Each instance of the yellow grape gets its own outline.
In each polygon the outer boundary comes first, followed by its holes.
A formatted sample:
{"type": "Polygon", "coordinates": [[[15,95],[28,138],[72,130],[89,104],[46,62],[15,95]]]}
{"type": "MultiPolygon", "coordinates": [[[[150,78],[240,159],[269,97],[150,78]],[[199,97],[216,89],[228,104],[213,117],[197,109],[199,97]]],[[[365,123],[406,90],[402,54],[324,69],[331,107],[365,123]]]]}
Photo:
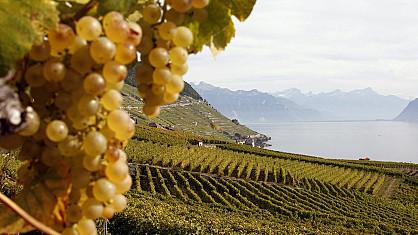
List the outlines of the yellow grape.
{"type": "Polygon", "coordinates": [[[160,113],[160,107],[158,106],[145,104],[143,107],[143,110],[144,114],[151,118],[157,117],[160,113]]]}
{"type": "Polygon", "coordinates": [[[105,109],[106,109],[110,111],[120,108],[121,104],[122,106],[123,98],[119,91],[113,89],[109,89],[111,90],[106,91],[102,98],[101,99],[101,103],[105,109]]]}
{"type": "Polygon", "coordinates": [[[115,161],[117,162],[108,164],[105,170],[106,177],[111,181],[115,183],[116,183],[125,179],[125,178],[129,173],[129,169],[126,163],[122,161],[115,161]]]}
{"type": "Polygon", "coordinates": [[[127,201],[126,197],[120,194],[116,194],[112,199],[112,205],[114,208],[116,212],[120,212],[124,210],[125,209],[127,205],[127,201]]]}
{"type": "Polygon", "coordinates": [[[69,52],[70,54],[74,54],[75,52],[81,48],[86,46],[88,45],[86,40],[78,36],[76,36],[73,42],[70,46],[69,48],[69,52]]]}
{"type": "Polygon", "coordinates": [[[161,38],[168,41],[172,39],[174,35],[176,28],[176,24],[175,24],[172,22],[168,21],[161,24],[158,28],[158,32],[161,38]]]}
{"type": "Polygon", "coordinates": [[[171,47],[171,41],[167,41],[160,38],[158,39],[157,40],[155,44],[156,44],[156,47],[163,48],[167,50],[169,50],[171,47]]]}
{"type": "Polygon", "coordinates": [[[72,227],[65,228],[62,233],[62,235],[79,235],[79,233],[75,227],[76,226],[70,226],[72,227]]]}
{"type": "Polygon", "coordinates": [[[71,106],[72,102],[72,98],[70,94],[66,92],[58,92],[56,96],[54,102],[55,106],[61,110],[66,110],[71,106]]]}
{"type": "Polygon", "coordinates": [[[57,30],[50,30],[48,33],[48,41],[50,45],[51,49],[52,49],[57,52],[61,53],[62,52],[70,46],[75,38],[75,35],[72,29],[72,28],[67,25],[63,24],[59,24],[57,30]]]}
{"type": "Polygon", "coordinates": [[[112,89],[120,91],[124,86],[124,81],[121,81],[117,83],[106,83],[106,87],[105,90],[109,90],[112,89]]]}
{"type": "Polygon", "coordinates": [[[187,27],[181,26],[176,29],[173,39],[174,44],[177,46],[183,47],[186,48],[190,46],[193,42],[193,33],[187,27]]]}
{"type": "Polygon", "coordinates": [[[154,47],[154,43],[151,37],[146,37],[144,36],[141,41],[137,49],[141,54],[145,55],[149,54],[154,47]]]}
{"type": "Polygon", "coordinates": [[[121,129],[125,129],[125,125],[130,121],[130,118],[128,113],[122,110],[112,110],[114,111],[110,112],[107,118],[107,124],[112,131],[116,132],[121,129]]]}
{"type": "Polygon", "coordinates": [[[185,14],[179,12],[172,8],[168,11],[167,10],[166,17],[167,21],[168,21],[172,22],[178,26],[183,24],[185,20],[185,14]]]}
{"type": "Polygon", "coordinates": [[[80,113],[81,114],[85,116],[89,116],[96,115],[99,110],[100,106],[100,104],[98,98],[94,96],[88,95],[84,95],[79,101],[77,106],[80,113]]]}
{"type": "Polygon", "coordinates": [[[112,41],[105,37],[100,37],[95,40],[92,43],[90,47],[90,54],[94,61],[99,64],[103,64],[107,62],[112,60],[115,55],[116,55],[117,51],[115,44],[112,41]]]}
{"type": "Polygon", "coordinates": [[[168,64],[169,60],[169,55],[166,49],[162,48],[156,48],[152,50],[149,55],[149,61],[151,64],[153,66],[157,68],[161,68],[166,66],[168,64]]]}
{"type": "Polygon", "coordinates": [[[79,73],[72,69],[67,69],[65,78],[61,82],[61,86],[64,91],[72,93],[71,92],[73,91],[80,88],[81,87],[83,82],[83,78],[79,73]]]}
{"type": "Polygon", "coordinates": [[[167,92],[175,94],[176,93],[180,93],[184,88],[184,83],[183,79],[179,76],[175,75],[173,75],[172,79],[166,84],[166,88],[167,92]]]}
{"type": "Polygon", "coordinates": [[[105,202],[115,196],[116,192],[116,188],[114,184],[105,178],[101,178],[94,183],[93,188],[93,194],[96,199],[100,201],[105,202]]]}
{"type": "Polygon", "coordinates": [[[152,84],[153,82],[153,69],[150,65],[142,63],[141,63],[137,65],[136,70],[136,80],[139,85],[144,84],[152,84]]]}
{"type": "Polygon", "coordinates": [[[90,54],[89,46],[85,46],[76,51],[74,55],[72,56],[70,61],[71,65],[72,68],[79,73],[83,75],[88,73],[92,71],[94,64],[95,66],[95,62],[93,59],[90,54]]]}
{"type": "Polygon", "coordinates": [[[19,131],[19,135],[25,136],[29,136],[33,135],[38,131],[40,124],[40,119],[37,113],[31,108],[26,112],[25,119],[25,125],[26,125],[23,129],[19,131]]]}
{"type": "Polygon", "coordinates": [[[114,215],[116,212],[113,206],[110,205],[106,206],[103,210],[103,217],[106,219],[111,219],[114,215]]]}
{"type": "MultiPolygon", "coordinates": [[[[71,174],[72,180],[72,185],[73,189],[79,189],[86,188],[90,182],[90,176],[91,178],[90,172],[83,168],[79,167],[75,168],[72,168],[71,174]]],[[[79,155],[78,157],[80,157],[79,155]]]]}
{"type": "Polygon", "coordinates": [[[179,96],[179,94],[178,93],[172,94],[174,93],[165,92],[163,98],[165,104],[171,104],[176,102],[179,96]]]}
{"type": "Polygon", "coordinates": [[[199,9],[207,7],[209,4],[210,0],[192,0],[192,6],[195,8],[199,9]]]}
{"type": "Polygon", "coordinates": [[[62,81],[65,77],[66,72],[66,68],[64,64],[62,62],[53,60],[48,60],[43,66],[43,74],[46,80],[52,82],[57,82],[62,81]]]}
{"type": "Polygon", "coordinates": [[[119,130],[120,131],[115,131],[116,137],[118,139],[122,141],[128,140],[132,138],[135,134],[135,123],[131,118],[124,126],[124,128],[119,130]]]}
{"type": "Polygon", "coordinates": [[[97,231],[96,226],[94,221],[90,219],[85,219],[85,218],[81,220],[77,223],[77,229],[79,233],[79,235],[97,235],[97,231]]]}
{"type": "Polygon", "coordinates": [[[78,36],[88,41],[90,41],[94,40],[99,37],[102,33],[102,28],[100,22],[95,18],[91,16],[83,16],[76,24],[76,29],[78,36]]]}
{"type": "Polygon", "coordinates": [[[102,73],[107,83],[117,83],[124,80],[126,78],[128,71],[125,65],[120,64],[114,61],[109,61],[104,65],[102,73]]]}
{"type": "Polygon", "coordinates": [[[69,135],[65,140],[61,141],[58,145],[58,149],[61,155],[62,154],[64,156],[71,157],[80,154],[81,150],[81,143],[77,137],[69,135]]]}
{"type": "Polygon", "coordinates": [[[188,54],[187,50],[182,47],[177,47],[179,46],[172,48],[169,52],[169,56],[172,64],[179,65],[185,64],[186,63],[188,58],[188,54]]]}
{"type": "Polygon", "coordinates": [[[159,6],[155,4],[153,4],[146,6],[143,10],[143,17],[146,22],[150,24],[154,24],[158,22],[160,19],[162,15],[162,10],[159,6]]]}
{"type": "Polygon", "coordinates": [[[84,139],[83,145],[85,151],[88,155],[95,156],[102,154],[106,151],[107,147],[107,140],[104,135],[99,132],[95,131],[90,131],[84,139]]]}
{"type": "Polygon", "coordinates": [[[43,75],[43,66],[40,64],[37,64],[30,66],[27,70],[25,74],[25,79],[29,86],[34,87],[39,87],[43,86],[46,82],[46,81],[43,75]]]}
{"type": "Polygon", "coordinates": [[[33,45],[29,53],[29,54],[30,59],[37,61],[44,61],[48,59],[50,55],[51,49],[49,44],[47,41],[43,41],[41,44],[37,45],[33,45]]]}
{"type": "Polygon", "coordinates": [[[111,40],[116,43],[121,43],[125,42],[128,38],[129,37],[130,29],[128,24],[123,18],[119,18],[119,16],[112,15],[108,16],[112,18],[105,18],[112,13],[108,13],[105,17],[104,24],[103,26],[105,31],[106,36],[111,40]]]}
{"type": "Polygon", "coordinates": [[[83,83],[83,87],[86,93],[93,95],[98,95],[102,93],[105,89],[106,85],[106,83],[103,77],[98,73],[90,73],[85,79],[83,83]]]}
{"type": "Polygon", "coordinates": [[[182,76],[186,74],[188,71],[188,65],[186,62],[185,64],[179,65],[171,64],[171,70],[172,74],[179,75],[177,76],[182,76]]]}
{"type": "Polygon", "coordinates": [[[82,211],[83,215],[85,218],[94,220],[102,216],[104,207],[103,207],[102,203],[93,198],[89,198],[83,203],[82,207],[82,211]]]}
{"type": "Polygon", "coordinates": [[[179,12],[183,13],[186,12],[192,8],[192,0],[172,0],[171,3],[172,8],[179,12]]]}
{"type": "Polygon", "coordinates": [[[101,169],[102,165],[102,159],[100,155],[96,156],[85,155],[83,159],[83,167],[89,171],[94,172],[98,171],[101,169]]]}
{"type": "Polygon", "coordinates": [[[163,85],[167,84],[171,79],[172,81],[172,74],[170,70],[166,67],[162,67],[164,68],[158,68],[154,70],[153,75],[153,81],[154,83],[159,85],[163,85]]]}
{"type": "Polygon", "coordinates": [[[115,183],[116,189],[116,193],[118,194],[122,194],[127,192],[131,189],[132,185],[132,177],[128,174],[123,180],[115,183]]]}
{"type": "Polygon", "coordinates": [[[163,85],[153,84],[152,87],[151,91],[156,95],[160,95],[164,94],[165,90],[165,86],[163,85]]]}
{"type": "Polygon", "coordinates": [[[63,140],[67,137],[68,133],[68,129],[66,124],[65,123],[65,122],[58,120],[54,120],[47,125],[46,132],[47,137],[52,141],[57,142],[59,142],[63,140]]]}
{"type": "Polygon", "coordinates": [[[128,25],[129,27],[129,31],[127,39],[123,42],[137,46],[141,43],[142,37],[142,29],[137,23],[133,22],[129,22],[128,25]]]}
{"type": "Polygon", "coordinates": [[[118,12],[114,11],[111,11],[104,16],[103,21],[103,25],[106,26],[112,23],[113,22],[121,21],[125,19],[124,18],[122,14],[118,12]]]}
{"type": "Polygon", "coordinates": [[[115,61],[121,64],[128,64],[132,62],[136,59],[137,53],[137,51],[134,45],[125,43],[121,43],[123,44],[119,44],[116,49],[115,61]]]}

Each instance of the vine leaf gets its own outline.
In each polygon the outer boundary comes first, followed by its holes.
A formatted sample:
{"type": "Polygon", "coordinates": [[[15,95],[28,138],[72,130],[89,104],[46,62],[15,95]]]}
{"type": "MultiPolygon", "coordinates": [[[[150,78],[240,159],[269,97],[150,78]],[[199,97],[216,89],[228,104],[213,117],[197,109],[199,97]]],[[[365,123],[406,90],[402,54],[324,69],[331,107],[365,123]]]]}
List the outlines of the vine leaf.
{"type": "Polygon", "coordinates": [[[13,234],[29,232],[35,229],[28,223],[14,212],[10,209],[4,205],[0,205],[0,234],[13,234]]]}
{"type": "Polygon", "coordinates": [[[98,12],[100,15],[104,15],[108,12],[113,11],[117,11],[125,15],[126,15],[133,12],[138,2],[138,0],[99,0],[98,12]]]}
{"type": "Polygon", "coordinates": [[[257,0],[225,0],[224,3],[231,9],[232,13],[237,19],[241,21],[245,21],[248,18],[252,11],[255,5],[256,1],[257,0]]]}
{"type": "Polygon", "coordinates": [[[55,2],[51,0],[0,0],[0,7],[0,75],[4,75],[16,62],[24,57],[34,43],[39,42],[44,31],[51,28],[56,27],[58,20],[58,13],[55,6],[55,2]]]}

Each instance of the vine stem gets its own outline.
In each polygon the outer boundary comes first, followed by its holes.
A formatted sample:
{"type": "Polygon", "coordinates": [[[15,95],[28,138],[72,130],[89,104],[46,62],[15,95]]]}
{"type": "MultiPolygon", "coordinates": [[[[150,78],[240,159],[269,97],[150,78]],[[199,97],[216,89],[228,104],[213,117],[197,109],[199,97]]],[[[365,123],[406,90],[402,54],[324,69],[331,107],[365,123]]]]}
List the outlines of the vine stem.
{"type": "Polygon", "coordinates": [[[0,202],[2,202],[17,214],[23,219],[35,228],[39,230],[44,233],[52,235],[59,235],[61,234],[57,232],[51,228],[47,226],[30,215],[13,201],[7,197],[7,196],[0,192],[0,202]]]}
{"type": "Polygon", "coordinates": [[[77,12],[76,13],[73,18],[73,20],[77,21],[78,20],[82,17],[86,15],[93,7],[95,7],[98,2],[97,0],[91,0],[85,5],[84,6],[84,7],[77,12]]]}

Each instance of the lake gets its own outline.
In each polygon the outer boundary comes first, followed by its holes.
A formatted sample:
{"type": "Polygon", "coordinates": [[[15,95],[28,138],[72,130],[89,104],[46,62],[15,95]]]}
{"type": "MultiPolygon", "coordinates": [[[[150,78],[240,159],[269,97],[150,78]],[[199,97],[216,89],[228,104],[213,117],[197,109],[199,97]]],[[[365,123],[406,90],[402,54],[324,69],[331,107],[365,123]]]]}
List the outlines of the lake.
{"type": "Polygon", "coordinates": [[[387,121],[354,121],[350,122],[288,122],[269,124],[264,123],[256,124],[245,124],[254,130],[272,137],[272,140],[268,143],[272,145],[269,149],[280,151],[332,158],[345,159],[358,159],[366,156],[374,160],[418,163],[418,123],[411,123],[387,121]]]}

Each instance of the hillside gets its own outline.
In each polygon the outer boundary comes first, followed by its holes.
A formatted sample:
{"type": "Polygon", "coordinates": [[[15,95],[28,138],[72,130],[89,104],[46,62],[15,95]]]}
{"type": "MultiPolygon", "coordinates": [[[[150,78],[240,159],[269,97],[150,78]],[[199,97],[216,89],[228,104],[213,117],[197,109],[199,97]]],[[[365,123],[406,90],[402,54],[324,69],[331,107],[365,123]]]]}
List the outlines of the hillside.
{"type": "Polygon", "coordinates": [[[316,94],[312,93],[303,93],[297,89],[290,89],[283,91],[274,93],[275,97],[286,98],[302,106],[316,110],[324,114],[327,120],[368,120],[385,119],[390,120],[397,116],[408,103],[408,100],[391,95],[382,95],[370,88],[366,88],[345,92],[346,91],[337,90],[330,92],[325,92],[316,94]]]}
{"type": "Polygon", "coordinates": [[[411,101],[408,105],[395,119],[395,120],[400,121],[414,122],[418,122],[418,99],[414,99],[416,100],[411,101]]]}
{"type": "Polygon", "coordinates": [[[216,87],[206,83],[202,82],[198,84],[191,84],[198,93],[218,110],[229,118],[235,118],[245,123],[258,122],[296,121],[319,120],[323,118],[320,112],[312,109],[306,108],[297,104],[292,101],[285,98],[275,97],[269,94],[255,90],[247,91],[233,91],[228,89],[216,87]]]}
{"type": "Polygon", "coordinates": [[[193,88],[188,85],[177,103],[170,105],[164,106],[159,117],[151,120],[141,113],[142,105],[143,105],[136,88],[126,83],[122,93],[124,96],[124,109],[128,110],[132,117],[136,119],[137,123],[146,125],[151,122],[154,122],[162,126],[169,128],[193,133],[198,135],[216,137],[225,140],[230,140],[230,137],[237,133],[243,136],[252,135],[257,133],[242,125],[237,125],[202,100],[197,92],[193,90],[193,88]]]}

